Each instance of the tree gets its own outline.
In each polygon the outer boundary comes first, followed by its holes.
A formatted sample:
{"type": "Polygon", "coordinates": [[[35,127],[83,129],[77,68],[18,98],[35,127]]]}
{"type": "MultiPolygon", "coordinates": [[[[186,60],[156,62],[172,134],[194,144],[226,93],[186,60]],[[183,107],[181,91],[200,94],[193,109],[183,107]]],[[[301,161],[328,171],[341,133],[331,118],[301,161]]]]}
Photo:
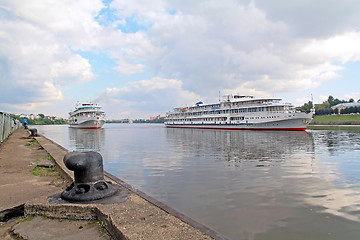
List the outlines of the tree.
{"type": "Polygon", "coordinates": [[[301,107],[301,111],[304,112],[308,113],[312,110],[310,109],[313,109],[313,105],[312,101],[308,101],[310,102],[306,103],[302,106],[301,107]]]}
{"type": "Polygon", "coordinates": [[[317,110],[323,109],[330,108],[330,106],[329,102],[325,101],[321,104],[316,104],[315,107],[317,110]]]}
{"type": "Polygon", "coordinates": [[[44,118],[46,116],[43,114],[37,114],[42,118],[44,118]]]}
{"type": "Polygon", "coordinates": [[[333,96],[329,96],[327,101],[330,105],[330,107],[334,106],[334,100],[333,96]]]}
{"type": "Polygon", "coordinates": [[[334,98],[333,105],[334,106],[335,106],[341,103],[344,103],[346,101],[340,100],[336,98],[335,100],[334,98]]]}
{"type": "Polygon", "coordinates": [[[349,103],[351,103],[355,102],[353,98],[350,98],[349,101],[349,103]]]}

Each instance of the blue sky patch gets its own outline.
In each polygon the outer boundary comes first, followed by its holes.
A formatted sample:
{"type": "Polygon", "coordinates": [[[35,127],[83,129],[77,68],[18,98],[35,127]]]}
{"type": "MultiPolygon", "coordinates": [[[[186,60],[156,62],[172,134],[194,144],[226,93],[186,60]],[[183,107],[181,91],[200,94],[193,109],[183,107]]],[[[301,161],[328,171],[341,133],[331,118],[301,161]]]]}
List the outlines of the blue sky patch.
{"type": "Polygon", "coordinates": [[[126,23],[125,25],[119,24],[117,28],[118,29],[119,29],[124,33],[135,33],[139,31],[147,31],[149,28],[149,26],[147,26],[139,24],[135,17],[129,17],[125,19],[126,23]]]}
{"type": "Polygon", "coordinates": [[[104,7],[95,18],[96,21],[101,25],[106,26],[110,26],[116,21],[120,20],[120,19],[116,14],[116,10],[111,8],[108,5],[105,9],[104,7]]]}
{"type": "Polygon", "coordinates": [[[178,12],[175,10],[168,10],[167,12],[171,15],[174,15],[178,12]]]}

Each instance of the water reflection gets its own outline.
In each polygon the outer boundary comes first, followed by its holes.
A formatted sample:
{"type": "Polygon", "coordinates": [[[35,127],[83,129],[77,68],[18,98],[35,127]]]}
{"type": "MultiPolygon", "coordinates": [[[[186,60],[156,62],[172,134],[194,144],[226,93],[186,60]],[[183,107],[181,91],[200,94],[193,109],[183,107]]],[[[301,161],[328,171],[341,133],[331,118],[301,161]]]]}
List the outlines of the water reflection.
{"type": "MultiPolygon", "coordinates": [[[[193,129],[167,129],[167,138],[184,164],[184,168],[196,166],[197,172],[191,171],[191,175],[187,175],[187,170],[183,174],[187,179],[191,179],[192,186],[185,185],[183,179],[181,187],[186,189],[180,193],[192,195],[192,205],[191,210],[176,200],[166,199],[175,206],[179,206],[189,215],[195,214],[200,220],[222,231],[234,239],[284,239],[283,231],[289,239],[326,239],[329,232],[337,236],[341,235],[346,239],[350,239],[360,233],[358,229],[360,218],[360,166],[358,154],[360,134],[327,131],[291,132],[265,131],[213,131],[193,129]],[[221,169],[208,168],[212,161],[227,164],[222,167],[214,163],[214,167],[220,167],[221,169]],[[187,156],[192,156],[193,163],[188,167],[187,156]],[[339,227],[346,224],[348,232],[340,234],[344,230],[339,227]],[[316,234],[316,227],[321,228],[323,232],[316,234]],[[204,164],[200,163],[206,159],[211,160],[204,164]],[[329,226],[332,231],[325,230],[325,226],[329,226]],[[215,194],[219,195],[214,199],[215,194]]],[[[180,200],[186,201],[185,197],[180,200]]]]}
{"type": "Polygon", "coordinates": [[[180,152],[185,152],[194,150],[196,155],[215,155],[218,160],[222,160],[234,164],[234,166],[240,166],[243,164],[252,165],[258,167],[269,166],[283,162],[287,159],[288,155],[298,152],[314,153],[314,142],[311,134],[304,132],[262,131],[234,131],[190,129],[167,129],[167,140],[180,148],[180,152]]]}
{"type": "Polygon", "coordinates": [[[68,128],[69,134],[69,136],[70,148],[75,150],[78,151],[98,151],[98,152],[102,150],[105,144],[105,131],[103,128],[99,129],[84,129],[68,128]]]}
{"type": "Polygon", "coordinates": [[[353,131],[337,131],[331,130],[333,131],[325,130],[322,130],[318,131],[312,131],[313,134],[315,139],[319,144],[319,150],[322,150],[322,147],[326,147],[326,148],[332,156],[333,155],[349,150],[360,150],[360,136],[359,132],[353,131]]]}

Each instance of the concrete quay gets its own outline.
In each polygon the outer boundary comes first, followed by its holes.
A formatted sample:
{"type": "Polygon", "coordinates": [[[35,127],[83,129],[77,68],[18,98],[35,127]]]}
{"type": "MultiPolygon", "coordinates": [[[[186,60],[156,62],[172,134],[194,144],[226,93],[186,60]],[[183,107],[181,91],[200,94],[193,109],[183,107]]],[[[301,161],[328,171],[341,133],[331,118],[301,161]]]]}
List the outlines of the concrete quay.
{"type": "Polygon", "coordinates": [[[49,197],[56,196],[64,190],[67,185],[74,180],[73,172],[68,170],[63,163],[63,158],[67,150],[48,139],[42,136],[28,139],[29,132],[23,129],[19,129],[13,133],[0,149],[0,239],[11,239],[15,235],[27,239],[129,239],[227,239],[226,237],[199,223],[127,184],[114,176],[105,172],[105,178],[130,192],[126,201],[117,203],[93,202],[88,204],[60,203],[49,203],[49,197]],[[62,178],[56,175],[42,177],[31,175],[30,170],[34,169],[39,162],[48,159],[49,154],[62,178]],[[101,223],[94,225],[94,220],[101,223]],[[69,221],[63,219],[76,220],[69,221]]]}

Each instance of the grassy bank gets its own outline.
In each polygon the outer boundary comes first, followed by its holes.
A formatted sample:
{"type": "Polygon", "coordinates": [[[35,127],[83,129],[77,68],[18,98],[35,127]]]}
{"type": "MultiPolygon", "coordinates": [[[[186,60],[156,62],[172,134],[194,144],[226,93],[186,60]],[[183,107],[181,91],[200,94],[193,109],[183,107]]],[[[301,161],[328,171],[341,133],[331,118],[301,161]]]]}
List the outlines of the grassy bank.
{"type": "Polygon", "coordinates": [[[356,126],[333,125],[309,125],[307,129],[312,130],[338,130],[347,131],[356,132],[360,132],[360,127],[356,126]]]}
{"type": "Polygon", "coordinates": [[[360,115],[325,115],[323,116],[315,116],[312,122],[318,122],[337,121],[360,121],[360,115]]]}
{"type": "Polygon", "coordinates": [[[354,131],[359,132],[360,130],[360,115],[327,115],[325,116],[315,116],[311,123],[308,127],[308,129],[317,130],[339,130],[354,131]]]}

